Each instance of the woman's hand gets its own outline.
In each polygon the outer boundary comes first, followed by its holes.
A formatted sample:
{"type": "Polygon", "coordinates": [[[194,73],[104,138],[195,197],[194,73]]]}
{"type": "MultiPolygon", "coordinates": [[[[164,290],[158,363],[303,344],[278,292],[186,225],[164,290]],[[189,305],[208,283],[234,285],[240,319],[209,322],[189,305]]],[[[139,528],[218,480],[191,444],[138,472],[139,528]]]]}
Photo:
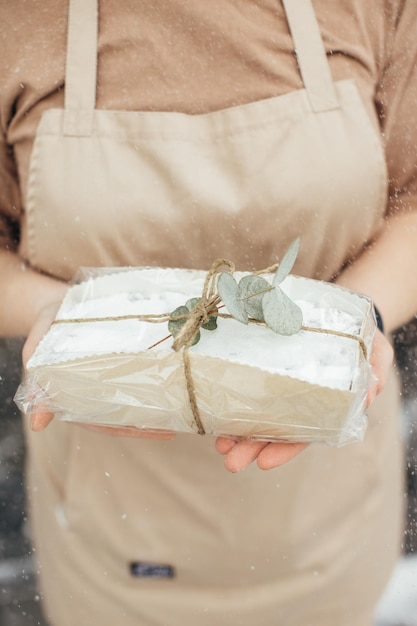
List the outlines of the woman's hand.
{"type": "Polygon", "coordinates": [[[264,442],[258,441],[238,441],[224,437],[218,437],[216,441],[216,448],[219,453],[225,456],[224,464],[226,469],[231,472],[238,472],[244,469],[256,460],[258,467],[264,470],[272,469],[288,462],[304,450],[310,444],[304,443],[264,442]]]}
{"type": "MultiPolygon", "coordinates": [[[[290,461],[304,450],[310,444],[300,443],[238,441],[223,436],[216,439],[216,450],[225,457],[224,463],[227,470],[231,472],[237,472],[245,468],[255,461],[260,469],[266,470],[278,467],[290,461]]],[[[393,359],[393,348],[384,335],[378,329],[374,337],[370,362],[374,377],[368,392],[366,403],[366,409],[370,406],[375,397],[380,393],[385,385],[393,359]]]]}

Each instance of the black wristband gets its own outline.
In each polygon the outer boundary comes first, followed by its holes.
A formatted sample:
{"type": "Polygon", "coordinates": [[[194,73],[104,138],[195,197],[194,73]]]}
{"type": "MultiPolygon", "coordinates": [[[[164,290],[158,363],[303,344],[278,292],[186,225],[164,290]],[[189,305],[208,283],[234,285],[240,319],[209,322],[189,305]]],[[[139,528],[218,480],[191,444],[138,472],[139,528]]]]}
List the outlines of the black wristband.
{"type": "Polygon", "coordinates": [[[377,326],[379,330],[383,333],[384,333],[384,325],[382,317],[380,312],[378,308],[377,308],[374,303],[374,310],[377,326]]]}

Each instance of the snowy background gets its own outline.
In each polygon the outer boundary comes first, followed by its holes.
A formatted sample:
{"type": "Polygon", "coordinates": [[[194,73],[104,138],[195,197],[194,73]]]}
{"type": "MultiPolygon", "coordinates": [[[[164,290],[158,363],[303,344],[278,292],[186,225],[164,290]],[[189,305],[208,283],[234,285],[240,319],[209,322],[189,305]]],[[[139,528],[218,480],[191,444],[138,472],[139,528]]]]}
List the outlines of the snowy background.
{"type": "Polygon", "coordinates": [[[378,607],[376,617],[375,626],[417,626],[417,555],[404,557],[398,564],[391,581],[378,607]]]}

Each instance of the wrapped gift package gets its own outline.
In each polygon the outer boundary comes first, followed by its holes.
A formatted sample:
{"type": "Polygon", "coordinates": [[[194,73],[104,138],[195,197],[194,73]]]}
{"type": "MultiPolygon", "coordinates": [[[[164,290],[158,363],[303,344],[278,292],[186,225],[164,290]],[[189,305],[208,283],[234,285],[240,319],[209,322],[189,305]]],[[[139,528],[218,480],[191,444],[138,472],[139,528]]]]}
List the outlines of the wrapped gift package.
{"type": "MultiPolygon", "coordinates": [[[[27,375],[16,396],[17,403],[27,413],[40,404],[62,420],[111,426],[126,426],[153,431],[168,430],[180,433],[201,433],[262,440],[321,442],[336,445],[362,439],[366,428],[365,401],[371,378],[369,356],[376,326],[372,303],[368,298],[331,284],[290,275],[281,284],[282,291],[302,309],[302,329],[290,336],[280,335],[261,323],[243,324],[232,317],[217,317],[217,329],[211,331],[200,329],[200,342],[187,348],[188,375],[183,350],[174,350],[165,316],[189,299],[201,296],[207,272],[167,268],[110,268],[104,269],[84,269],[68,291],[55,320],[27,364],[27,375]],[[201,425],[196,422],[196,411],[201,425]]],[[[228,315],[225,305],[218,310],[228,315]]],[[[237,279],[245,274],[236,272],[237,279]]]]}

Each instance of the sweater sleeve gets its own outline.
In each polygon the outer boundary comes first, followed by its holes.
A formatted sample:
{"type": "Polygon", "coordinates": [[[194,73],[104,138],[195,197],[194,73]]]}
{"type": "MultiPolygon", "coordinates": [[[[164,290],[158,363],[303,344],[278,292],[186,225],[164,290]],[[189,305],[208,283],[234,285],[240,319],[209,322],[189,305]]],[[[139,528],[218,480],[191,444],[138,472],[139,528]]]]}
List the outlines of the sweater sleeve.
{"type": "Polygon", "coordinates": [[[393,33],[386,54],[386,59],[377,93],[377,103],[380,113],[383,137],[385,145],[389,179],[389,199],[387,209],[387,216],[406,211],[417,211],[417,2],[413,0],[403,0],[400,10],[396,16],[390,15],[391,26],[393,33]]]}

